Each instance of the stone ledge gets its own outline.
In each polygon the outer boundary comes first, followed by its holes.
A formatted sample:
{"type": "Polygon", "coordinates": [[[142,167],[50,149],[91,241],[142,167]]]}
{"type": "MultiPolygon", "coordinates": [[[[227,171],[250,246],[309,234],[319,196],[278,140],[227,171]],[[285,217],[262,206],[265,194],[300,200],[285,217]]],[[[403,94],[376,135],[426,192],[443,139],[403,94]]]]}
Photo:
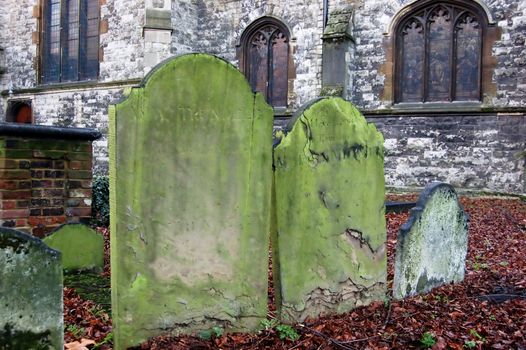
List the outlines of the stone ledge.
{"type": "Polygon", "coordinates": [[[445,116],[443,115],[452,116],[464,116],[468,115],[487,116],[497,116],[497,114],[509,114],[513,113],[526,114],[526,107],[478,107],[474,108],[455,106],[448,106],[449,108],[444,107],[435,109],[431,108],[397,109],[393,108],[375,109],[360,109],[363,114],[366,118],[373,117],[397,117],[402,115],[419,116],[445,116]]]}
{"type": "Polygon", "coordinates": [[[40,125],[17,124],[11,123],[0,123],[0,136],[26,137],[37,138],[48,138],[81,141],[91,141],[99,139],[102,135],[98,130],[87,128],[68,128],[40,125]]]}
{"type": "Polygon", "coordinates": [[[12,91],[6,90],[0,91],[0,96],[7,97],[23,94],[53,93],[58,92],[91,89],[111,89],[124,88],[136,85],[141,82],[142,78],[134,78],[134,79],[111,81],[99,81],[95,80],[91,81],[71,82],[58,83],[54,84],[45,84],[34,86],[36,87],[17,89],[12,91]]]}

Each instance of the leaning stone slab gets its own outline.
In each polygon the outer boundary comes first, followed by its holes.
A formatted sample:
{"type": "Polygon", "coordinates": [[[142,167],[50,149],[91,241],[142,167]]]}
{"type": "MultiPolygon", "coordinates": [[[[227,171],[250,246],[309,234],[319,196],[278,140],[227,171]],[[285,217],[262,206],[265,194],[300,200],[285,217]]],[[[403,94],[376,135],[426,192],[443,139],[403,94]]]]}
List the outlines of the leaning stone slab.
{"type": "Polygon", "coordinates": [[[342,313],[375,300],[383,300],[386,292],[386,234],[384,200],[384,171],[383,138],[374,125],[368,123],[354,106],[340,98],[326,98],[314,102],[298,112],[287,134],[276,148],[274,153],[275,183],[276,235],[273,240],[278,311],[283,322],[302,322],[308,317],[338,313],[342,313]]]}
{"type": "Polygon", "coordinates": [[[0,228],[0,349],[26,349],[61,350],[63,346],[63,327],[62,270],[60,253],[47,247],[41,240],[15,230],[0,228]]]}
{"type": "Polygon", "coordinates": [[[218,327],[228,331],[255,331],[267,312],[267,290],[268,244],[270,228],[270,203],[272,176],[272,134],[273,112],[259,94],[254,94],[245,78],[234,66],[216,57],[203,54],[191,54],[169,60],[147,77],[139,88],[134,88],[127,99],[110,110],[110,165],[112,272],[112,307],[116,349],[123,349],[160,334],[200,333],[218,327]]]}
{"type": "Polygon", "coordinates": [[[396,250],[393,295],[395,299],[400,299],[417,294],[424,293],[444,284],[460,282],[464,279],[468,237],[467,217],[453,187],[447,184],[437,182],[428,185],[420,195],[416,205],[411,211],[409,220],[400,228],[396,250]]]}
{"type": "Polygon", "coordinates": [[[59,227],[43,240],[48,246],[62,253],[62,263],[63,269],[67,271],[84,270],[102,270],[104,266],[104,240],[103,236],[87,226],[80,224],[67,224],[59,227]]]}

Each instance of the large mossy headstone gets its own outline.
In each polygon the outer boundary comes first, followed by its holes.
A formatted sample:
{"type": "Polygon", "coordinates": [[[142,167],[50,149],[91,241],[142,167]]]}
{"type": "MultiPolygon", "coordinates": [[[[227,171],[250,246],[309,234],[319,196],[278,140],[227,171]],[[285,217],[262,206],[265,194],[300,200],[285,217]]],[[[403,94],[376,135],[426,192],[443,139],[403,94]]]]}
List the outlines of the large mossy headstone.
{"type": "Polygon", "coordinates": [[[50,235],[43,240],[48,246],[62,253],[62,265],[64,270],[68,271],[91,270],[96,270],[101,271],[104,266],[104,237],[89,227],[81,224],[68,224],[61,226],[50,235]]]}
{"type": "Polygon", "coordinates": [[[467,251],[468,236],[467,217],[453,187],[447,184],[438,182],[428,185],[420,195],[416,205],[411,211],[409,219],[399,230],[395,259],[395,269],[393,287],[393,298],[400,299],[413,295],[427,292],[434,288],[447,283],[463,281],[465,272],[465,263],[467,251]]]}
{"type": "Polygon", "coordinates": [[[47,247],[41,240],[15,230],[0,228],[0,349],[20,349],[61,350],[63,346],[63,304],[62,291],[63,287],[61,259],[60,253],[47,247]]]}
{"type": "Polygon", "coordinates": [[[386,286],[386,253],[385,248],[386,232],[384,212],[384,171],[383,138],[374,125],[367,123],[365,119],[353,105],[339,98],[325,98],[315,102],[298,112],[290,131],[276,148],[274,153],[275,183],[276,236],[273,240],[275,263],[278,310],[283,322],[301,322],[308,317],[344,312],[361,305],[384,299],[386,286]]]}
{"type": "Polygon", "coordinates": [[[268,243],[270,228],[270,201],[272,177],[272,133],[273,111],[259,94],[254,94],[244,77],[234,66],[216,57],[203,54],[191,54],[169,60],[147,77],[141,87],[133,89],[127,99],[110,110],[110,165],[112,294],[112,307],[116,349],[123,349],[160,334],[200,333],[218,327],[228,331],[254,331],[267,314],[267,291],[268,243]]]}

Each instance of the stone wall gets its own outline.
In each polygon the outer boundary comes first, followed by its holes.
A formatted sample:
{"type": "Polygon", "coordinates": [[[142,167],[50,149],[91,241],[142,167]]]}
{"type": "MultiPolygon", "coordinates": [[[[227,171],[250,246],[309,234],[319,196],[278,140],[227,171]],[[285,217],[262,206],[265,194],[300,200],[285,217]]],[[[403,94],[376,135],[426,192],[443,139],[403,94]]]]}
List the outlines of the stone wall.
{"type": "Polygon", "coordinates": [[[172,55],[178,55],[191,52],[196,51],[195,44],[198,40],[199,33],[198,30],[197,2],[192,0],[172,0],[171,6],[172,16],[172,29],[173,27],[171,51],[172,55]]]}
{"type": "Polygon", "coordinates": [[[32,35],[37,29],[37,21],[33,12],[35,0],[7,0],[2,3],[2,19],[0,39],[0,47],[4,48],[6,61],[7,72],[0,76],[0,89],[17,89],[35,86],[37,78],[35,68],[37,50],[32,35]]]}
{"type": "MultiPolygon", "coordinates": [[[[35,66],[37,62],[37,44],[38,0],[4,0],[3,10],[0,14],[0,47],[5,47],[8,72],[0,76],[0,119],[4,119],[8,99],[25,98],[32,100],[35,124],[96,127],[107,136],[107,107],[121,98],[125,89],[135,84],[156,64],[168,56],[192,51],[216,54],[237,65],[237,48],[242,32],[255,20],[263,16],[273,16],[283,21],[290,29],[295,75],[291,88],[290,101],[292,111],[321,93],[322,65],[323,1],[292,0],[287,2],[275,0],[220,0],[216,1],[166,0],[101,0],[100,77],[98,82],[62,88],[38,86],[35,66]],[[151,9],[165,11],[171,16],[170,28],[153,28],[149,25],[147,13],[151,9]]],[[[348,83],[343,94],[367,115],[375,114],[392,108],[385,96],[390,87],[386,67],[390,26],[395,15],[413,1],[407,0],[328,0],[329,13],[350,5],[355,9],[350,25],[354,43],[350,45],[349,62],[346,68],[348,83]]],[[[493,112],[482,118],[487,132],[497,136],[500,123],[495,116],[497,112],[511,112],[505,109],[512,107],[523,113],[526,108],[526,16],[526,2],[519,0],[479,0],[487,9],[499,32],[491,50],[495,66],[491,79],[491,89],[483,107],[493,112]]],[[[374,118],[386,134],[397,135],[404,124],[404,134],[397,144],[401,147],[404,139],[419,139],[419,133],[434,134],[438,128],[428,123],[412,125],[408,122],[423,120],[419,112],[411,114],[402,110],[398,119],[394,108],[382,123],[382,117],[374,118]]],[[[409,185],[421,184],[434,178],[423,171],[416,178],[415,168],[422,168],[429,165],[425,159],[410,161],[410,167],[390,167],[392,154],[388,154],[386,169],[396,169],[396,175],[387,175],[388,185],[409,185]]],[[[440,169],[445,174],[454,168],[464,183],[473,176],[469,163],[478,162],[477,152],[464,145],[462,154],[454,157],[466,159],[464,163],[453,157],[440,169]]],[[[107,143],[105,135],[94,147],[95,173],[107,173],[107,143]]],[[[510,185],[497,180],[504,177],[478,179],[470,186],[506,190],[523,186],[524,180],[521,174],[520,184],[510,185]]],[[[520,167],[511,153],[495,156],[506,163],[520,167]]],[[[506,166],[509,171],[497,171],[512,179],[517,179],[521,169],[510,169],[506,166]]],[[[451,107],[443,111],[457,117],[460,112],[451,107]]],[[[286,119],[275,119],[278,128],[287,123],[286,119]]],[[[493,163],[493,156],[485,153],[484,162],[493,163]]],[[[413,151],[409,148],[399,151],[411,155],[413,151]]],[[[462,126],[462,119],[453,122],[462,126]]],[[[518,124],[524,126],[524,117],[518,124]]]]}
{"type": "MultiPolygon", "coordinates": [[[[389,42],[391,37],[390,26],[395,15],[406,6],[415,1],[409,0],[393,0],[389,1],[361,0],[355,3],[356,10],[353,23],[354,27],[353,36],[355,40],[354,62],[351,68],[354,74],[354,81],[350,88],[349,94],[351,101],[364,110],[371,110],[392,107],[381,99],[384,93],[386,53],[385,41],[389,42]]],[[[476,2],[485,5],[491,14],[496,25],[500,28],[501,36],[493,45],[492,53],[497,60],[497,66],[493,74],[492,82],[496,84],[497,92],[492,94],[486,101],[487,106],[500,107],[519,106],[524,107],[526,103],[526,50],[525,46],[526,30],[526,2],[519,0],[481,0],[476,2]]]]}
{"type": "Polygon", "coordinates": [[[312,1],[296,0],[284,2],[279,0],[261,1],[253,1],[249,0],[235,1],[221,0],[217,1],[203,1],[199,2],[198,12],[199,24],[198,30],[201,37],[196,48],[199,52],[207,52],[218,55],[237,65],[236,47],[245,28],[255,20],[264,16],[272,16],[281,20],[289,27],[292,39],[291,44],[293,48],[293,59],[295,66],[296,77],[294,81],[291,105],[296,109],[301,105],[318,96],[321,89],[321,73],[323,18],[322,1],[312,1]]]}
{"type": "Polygon", "coordinates": [[[488,5],[492,11],[494,18],[498,25],[502,30],[501,40],[496,43],[493,48],[493,52],[497,59],[498,64],[494,74],[494,80],[497,84],[497,93],[494,100],[494,105],[505,106],[520,106],[525,107],[526,101],[526,2],[519,0],[512,1],[495,0],[488,1],[488,5]]]}
{"type": "Polygon", "coordinates": [[[99,81],[114,81],[138,78],[142,78],[144,71],[144,54],[143,29],[145,14],[145,5],[144,0],[107,0],[106,4],[101,6],[101,27],[100,44],[102,52],[100,67],[99,81]]]}
{"type": "Polygon", "coordinates": [[[374,122],[384,135],[385,143],[386,161],[385,165],[386,181],[389,186],[404,187],[423,187],[431,181],[441,181],[449,183],[457,188],[520,193],[526,192],[525,164],[526,160],[523,153],[525,149],[526,121],[524,114],[496,113],[487,114],[421,115],[400,116],[392,115],[369,117],[369,121],[374,122]]]}

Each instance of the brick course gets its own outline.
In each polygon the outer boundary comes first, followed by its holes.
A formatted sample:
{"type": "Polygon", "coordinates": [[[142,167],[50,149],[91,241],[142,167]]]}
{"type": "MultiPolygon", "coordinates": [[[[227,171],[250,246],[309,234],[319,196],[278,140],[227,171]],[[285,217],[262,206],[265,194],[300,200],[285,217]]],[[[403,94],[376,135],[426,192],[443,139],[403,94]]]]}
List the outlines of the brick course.
{"type": "Polygon", "coordinates": [[[6,136],[0,136],[0,226],[9,227],[29,232],[38,237],[42,237],[60,225],[66,223],[88,223],[91,217],[91,184],[92,174],[91,170],[92,156],[91,141],[73,141],[25,138],[6,136]]]}

